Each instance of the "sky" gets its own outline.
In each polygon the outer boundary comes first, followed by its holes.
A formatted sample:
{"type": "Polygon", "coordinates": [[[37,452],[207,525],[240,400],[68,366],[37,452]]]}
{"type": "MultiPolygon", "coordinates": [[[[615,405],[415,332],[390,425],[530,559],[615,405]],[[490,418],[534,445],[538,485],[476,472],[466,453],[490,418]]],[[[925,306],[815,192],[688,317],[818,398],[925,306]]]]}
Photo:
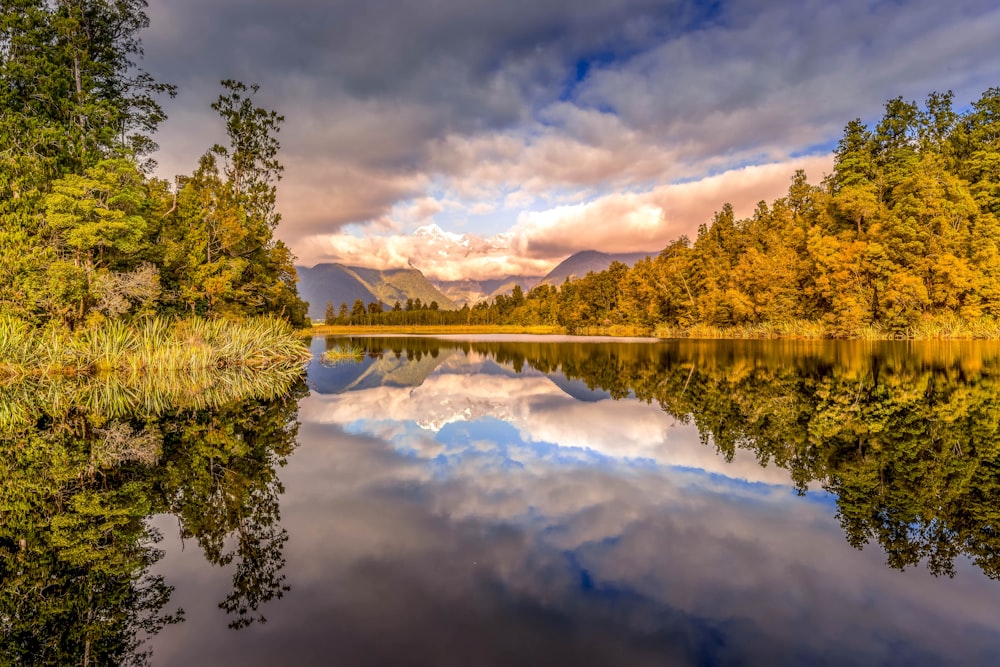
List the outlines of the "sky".
{"type": "Polygon", "coordinates": [[[783,196],[797,168],[818,183],[833,167],[832,153],[845,125],[855,117],[874,125],[891,97],[923,101],[931,91],[953,90],[958,109],[1000,83],[996,38],[1000,31],[1000,6],[993,0],[804,0],[785,2],[769,0],[283,0],[149,0],[150,27],[143,32],[144,70],[180,88],[177,97],[164,103],[168,118],[158,133],[158,176],[193,172],[200,154],[225,138],[222,124],[209,107],[226,77],[261,85],[257,103],[285,115],[279,157],[285,166],[278,202],[283,218],[277,232],[305,266],[332,261],[375,268],[419,268],[430,278],[450,280],[543,274],[576,251],[656,252],[681,235],[693,236],[728,201],[740,216],[750,215],[757,202],[783,196]]]}

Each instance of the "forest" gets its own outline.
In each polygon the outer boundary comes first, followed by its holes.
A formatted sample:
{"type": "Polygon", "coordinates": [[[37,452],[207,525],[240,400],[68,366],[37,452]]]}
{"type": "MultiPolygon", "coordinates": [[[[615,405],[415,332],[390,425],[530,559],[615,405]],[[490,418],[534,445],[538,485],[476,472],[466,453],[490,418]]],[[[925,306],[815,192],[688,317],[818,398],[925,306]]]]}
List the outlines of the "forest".
{"type": "Polygon", "coordinates": [[[737,219],[728,203],[700,228],[694,240],[681,236],[655,256],[629,267],[621,263],[558,287],[542,284],[525,294],[521,290],[453,312],[399,306],[383,313],[380,304],[329,307],[327,321],[332,324],[475,324],[558,325],[570,333],[619,327],[663,335],[713,331],[735,335],[812,335],[818,337],[965,335],[997,337],[1000,306],[1000,88],[991,88],[965,110],[955,111],[952,92],[930,94],[923,106],[897,98],[886,103],[882,118],[872,129],[857,119],[848,123],[835,151],[834,171],[816,185],[801,170],[792,176],[787,195],[771,203],[760,202],[750,218],[737,219]]]}
{"type": "Polygon", "coordinates": [[[165,117],[159,98],[175,95],[175,87],[155,80],[137,64],[142,52],[139,32],[148,25],[145,0],[102,2],[11,0],[0,17],[0,318],[74,331],[96,327],[107,321],[128,321],[151,315],[240,319],[270,314],[298,326],[305,322],[306,305],[297,296],[293,255],[272,233],[281,218],[275,208],[276,183],[281,177],[277,137],[283,117],[254,103],[257,86],[227,79],[212,107],[218,114],[226,138],[205,151],[194,171],[169,182],[151,176],[156,145],[150,137],[165,117]]]}

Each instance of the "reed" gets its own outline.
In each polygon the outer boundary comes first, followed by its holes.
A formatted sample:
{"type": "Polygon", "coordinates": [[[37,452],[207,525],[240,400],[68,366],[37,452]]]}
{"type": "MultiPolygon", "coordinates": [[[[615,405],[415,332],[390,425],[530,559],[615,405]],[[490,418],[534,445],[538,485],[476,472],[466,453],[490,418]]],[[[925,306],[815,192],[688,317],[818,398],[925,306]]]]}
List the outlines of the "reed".
{"type": "Polygon", "coordinates": [[[42,416],[59,421],[72,414],[83,413],[89,415],[95,423],[138,416],[143,418],[156,417],[178,409],[210,409],[247,399],[269,400],[285,395],[302,373],[300,366],[286,365],[261,369],[242,366],[220,369],[201,369],[193,371],[170,371],[158,370],[136,373],[125,372],[85,375],[48,377],[26,376],[0,384],[0,437],[34,426],[42,416]]]}
{"type": "Polygon", "coordinates": [[[224,320],[147,318],[133,322],[108,320],[78,332],[71,332],[55,325],[37,329],[15,318],[0,316],[0,377],[15,378],[27,375],[45,376],[121,372],[137,373],[158,370],[195,370],[233,367],[268,368],[276,365],[305,363],[310,355],[306,344],[284,321],[271,317],[259,317],[237,322],[224,320]]]}
{"type": "Polygon", "coordinates": [[[38,351],[35,344],[35,333],[30,325],[18,319],[8,315],[0,316],[0,374],[7,375],[19,375],[22,368],[35,366],[38,362],[38,351]]]}
{"type": "Polygon", "coordinates": [[[343,335],[411,334],[417,335],[454,334],[557,334],[623,336],[654,336],[658,338],[725,339],[821,339],[836,338],[870,340],[983,339],[1000,339],[1000,322],[990,317],[966,318],[951,314],[923,318],[909,327],[893,328],[877,324],[862,326],[852,330],[840,330],[823,321],[799,319],[721,327],[702,323],[686,326],[659,325],[652,329],[619,325],[587,327],[569,331],[565,327],[550,325],[489,325],[335,326],[319,325],[299,334],[304,336],[343,335]]]}
{"type": "Polygon", "coordinates": [[[522,334],[555,335],[568,333],[566,328],[558,325],[316,325],[299,333],[303,336],[349,335],[394,334],[411,334],[420,335],[443,334],[522,334]]]}

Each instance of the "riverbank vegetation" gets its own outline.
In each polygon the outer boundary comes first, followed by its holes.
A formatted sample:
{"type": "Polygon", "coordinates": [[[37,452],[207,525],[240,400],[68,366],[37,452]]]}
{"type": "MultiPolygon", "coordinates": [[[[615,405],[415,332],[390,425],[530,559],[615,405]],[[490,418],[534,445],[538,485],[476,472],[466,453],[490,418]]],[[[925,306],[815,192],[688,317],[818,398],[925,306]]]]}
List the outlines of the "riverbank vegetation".
{"type": "Polygon", "coordinates": [[[235,322],[200,318],[174,319],[150,317],[131,322],[111,319],[75,332],[55,323],[40,329],[11,316],[0,316],[0,380],[30,376],[76,375],[115,372],[140,373],[150,371],[195,371],[239,367],[262,369],[286,365],[300,365],[309,358],[308,350],[287,322],[273,317],[259,317],[235,322]]]}
{"type": "Polygon", "coordinates": [[[387,333],[396,334],[541,334],[565,334],[566,332],[562,327],[549,325],[481,325],[447,324],[437,325],[429,324],[395,325],[357,324],[356,325],[314,325],[308,334],[317,336],[332,335],[375,335],[387,333]]]}
{"type": "Polygon", "coordinates": [[[280,217],[275,208],[276,184],[281,174],[276,136],[283,117],[254,103],[257,87],[226,80],[212,108],[217,111],[227,139],[206,151],[193,173],[177,177],[173,183],[151,177],[154,130],[165,118],[157,97],[174,94],[174,87],[158,82],[134,64],[142,49],[137,33],[148,24],[144,2],[107,3],[26,1],[5,9],[0,24],[0,254],[0,325],[58,347],[46,355],[37,344],[24,348],[5,340],[0,361],[7,368],[38,362],[49,368],[116,368],[124,363],[212,366],[231,363],[230,352],[253,331],[258,341],[242,363],[258,364],[261,351],[285,350],[288,338],[280,327],[249,318],[269,316],[299,327],[305,323],[305,304],[297,297],[293,255],[273,234],[280,217]],[[198,328],[227,351],[209,352],[195,345],[180,362],[177,340],[198,328]],[[125,363],[119,358],[130,345],[160,345],[164,348],[125,363]],[[213,324],[195,325],[192,317],[211,319],[213,324]],[[192,355],[205,353],[205,360],[195,362],[192,355]]]}
{"type": "Polygon", "coordinates": [[[951,93],[929,95],[924,106],[898,98],[887,102],[882,119],[871,129],[859,120],[849,122],[836,150],[834,171],[817,184],[810,184],[804,172],[794,174],[787,195],[769,204],[761,201],[750,218],[738,219],[728,203],[691,240],[683,236],[654,256],[631,267],[616,262],[608,269],[559,286],[541,284],[526,294],[519,290],[456,312],[396,305],[390,310],[342,307],[333,320],[336,324],[424,325],[549,325],[571,333],[596,328],[628,327],[660,335],[702,337],[865,337],[869,338],[1000,337],[1000,88],[989,89],[965,111],[954,111],[951,93]]]}

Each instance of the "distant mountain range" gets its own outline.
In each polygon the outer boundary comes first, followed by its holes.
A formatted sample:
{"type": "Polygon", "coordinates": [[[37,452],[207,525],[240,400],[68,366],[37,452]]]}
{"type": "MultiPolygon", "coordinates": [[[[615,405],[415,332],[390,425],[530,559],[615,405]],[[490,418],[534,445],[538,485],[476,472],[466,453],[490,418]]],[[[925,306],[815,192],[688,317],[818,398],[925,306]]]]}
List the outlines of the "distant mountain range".
{"type": "Polygon", "coordinates": [[[582,251],[572,255],[543,277],[517,276],[486,280],[436,281],[429,280],[417,269],[376,270],[333,263],[320,264],[310,268],[297,267],[300,282],[298,288],[300,296],[310,304],[308,316],[312,319],[323,319],[327,302],[331,302],[339,311],[340,303],[346,303],[350,309],[357,298],[366,304],[376,300],[391,308],[397,300],[404,305],[408,298],[419,299],[426,305],[435,300],[441,309],[450,310],[457,309],[463,304],[473,305],[481,301],[492,299],[501,294],[510,294],[516,284],[526,293],[539,284],[562,285],[565,280],[580,278],[592,271],[597,272],[605,270],[615,261],[631,266],[641,259],[655,253],[610,254],[597,251],[582,251]]]}
{"type": "Polygon", "coordinates": [[[582,278],[589,272],[599,272],[609,268],[613,262],[618,261],[630,267],[640,260],[658,254],[645,252],[618,254],[610,254],[591,250],[575,253],[558,265],[538,282],[542,284],[549,284],[557,287],[562,285],[567,278],[572,279],[582,278]]]}
{"type": "Polygon", "coordinates": [[[451,281],[432,281],[443,293],[457,303],[473,305],[479,302],[492,299],[501,294],[510,294],[515,285],[520,285],[525,294],[541,281],[541,277],[517,276],[508,276],[504,278],[477,281],[473,280],[451,281]]]}
{"type": "Polygon", "coordinates": [[[326,304],[330,301],[338,311],[341,303],[346,303],[350,309],[358,298],[365,304],[378,301],[391,308],[397,300],[404,305],[408,298],[419,299],[426,304],[436,301],[441,309],[448,310],[458,309],[457,305],[429,281],[418,269],[402,269],[378,270],[325,262],[310,268],[296,267],[300,281],[298,286],[299,296],[310,304],[308,314],[311,319],[324,319],[326,304]]]}

